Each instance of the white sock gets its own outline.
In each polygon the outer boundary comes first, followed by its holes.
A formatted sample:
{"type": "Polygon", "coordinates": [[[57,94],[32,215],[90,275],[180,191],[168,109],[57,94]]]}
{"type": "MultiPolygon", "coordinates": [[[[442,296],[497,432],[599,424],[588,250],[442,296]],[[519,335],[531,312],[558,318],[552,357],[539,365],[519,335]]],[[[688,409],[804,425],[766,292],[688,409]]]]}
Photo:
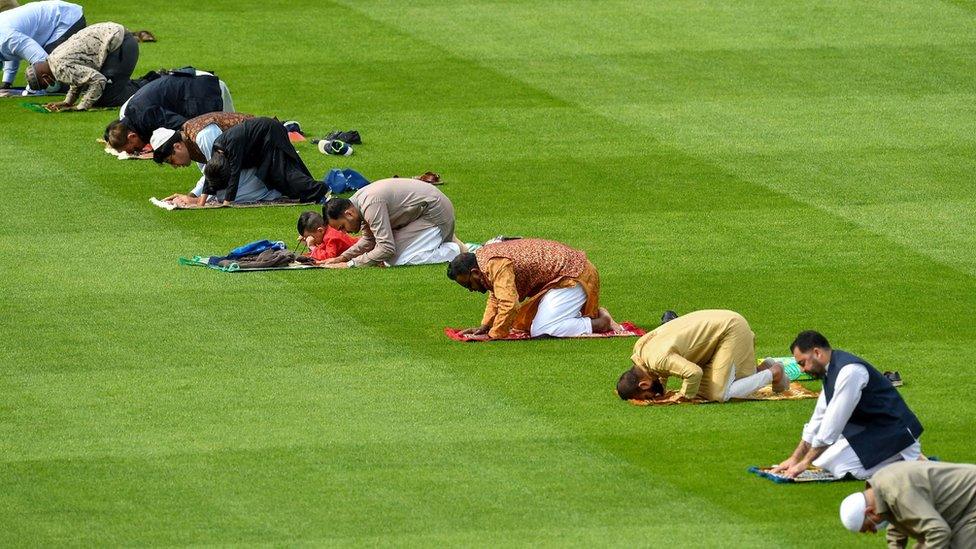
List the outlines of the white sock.
{"type": "Polygon", "coordinates": [[[725,395],[725,400],[736,398],[742,398],[751,394],[761,388],[772,383],[773,375],[771,370],[768,369],[741,379],[734,380],[725,395]]]}

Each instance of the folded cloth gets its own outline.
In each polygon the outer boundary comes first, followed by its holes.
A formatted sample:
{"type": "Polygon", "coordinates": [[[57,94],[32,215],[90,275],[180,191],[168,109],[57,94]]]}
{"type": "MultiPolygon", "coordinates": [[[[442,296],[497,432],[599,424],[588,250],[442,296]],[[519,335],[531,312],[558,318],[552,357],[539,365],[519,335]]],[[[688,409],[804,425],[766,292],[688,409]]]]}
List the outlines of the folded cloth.
{"type": "Polygon", "coordinates": [[[152,197],[149,201],[154,205],[167,211],[176,210],[211,209],[228,207],[231,208],[251,208],[255,207],[296,206],[315,204],[315,202],[302,202],[297,199],[281,198],[270,201],[246,202],[236,202],[226,205],[215,200],[209,201],[204,206],[190,205],[179,205],[152,197]]]}
{"type": "MultiPolygon", "coordinates": [[[[796,400],[817,398],[820,394],[806,388],[799,383],[790,383],[789,389],[781,393],[775,393],[770,386],[766,386],[743,398],[733,400],[796,400]]],[[[685,404],[706,404],[716,402],[703,399],[696,398],[690,401],[682,402],[673,402],[667,401],[678,391],[667,391],[663,396],[650,400],[629,400],[630,403],[637,406],[667,406],[685,404]]]]}
{"type": "MultiPolygon", "coordinates": [[[[462,329],[449,328],[445,328],[444,333],[451,339],[464,342],[497,341],[517,341],[533,339],[527,332],[513,331],[505,338],[497,340],[493,340],[470,338],[468,336],[461,334],[462,329]]],[[[647,332],[630,322],[622,322],[620,331],[588,334],[574,337],[577,338],[595,338],[618,337],[640,337],[647,332]]],[[[543,336],[535,339],[555,339],[548,336],[543,336]]]]}
{"type": "Polygon", "coordinates": [[[762,467],[750,466],[747,471],[776,483],[793,483],[816,482],[829,482],[847,480],[856,480],[853,476],[847,475],[838,478],[829,472],[818,467],[811,467],[794,478],[790,478],[780,474],[771,472],[772,467],[762,467]]]}

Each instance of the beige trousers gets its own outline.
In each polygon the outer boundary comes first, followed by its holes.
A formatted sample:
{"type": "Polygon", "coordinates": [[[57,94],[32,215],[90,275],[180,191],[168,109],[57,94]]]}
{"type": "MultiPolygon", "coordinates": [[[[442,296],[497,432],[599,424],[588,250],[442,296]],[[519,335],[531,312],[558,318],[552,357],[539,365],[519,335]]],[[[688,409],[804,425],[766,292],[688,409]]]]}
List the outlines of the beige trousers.
{"type": "Polygon", "coordinates": [[[736,318],[722,336],[710,363],[702,366],[703,374],[698,393],[702,397],[715,401],[722,401],[728,387],[734,379],[739,379],[756,374],[757,368],[754,345],[755,336],[745,319],[736,318]]]}

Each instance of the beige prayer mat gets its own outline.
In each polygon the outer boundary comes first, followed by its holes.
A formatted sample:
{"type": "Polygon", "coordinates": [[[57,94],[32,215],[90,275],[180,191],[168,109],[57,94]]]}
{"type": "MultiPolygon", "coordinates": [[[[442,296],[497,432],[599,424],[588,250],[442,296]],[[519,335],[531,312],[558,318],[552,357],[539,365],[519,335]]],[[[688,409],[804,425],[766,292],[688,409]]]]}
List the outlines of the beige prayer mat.
{"type": "MultiPolygon", "coordinates": [[[[764,387],[742,399],[732,399],[738,401],[773,400],[793,400],[814,399],[818,397],[819,393],[808,389],[799,383],[794,382],[790,384],[790,388],[782,393],[774,393],[771,386],[764,387]]],[[[667,391],[664,396],[651,400],[639,400],[633,399],[628,401],[633,405],[638,406],[667,406],[687,404],[710,404],[716,402],[700,398],[696,398],[688,402],[668,402],[667,400],[678,392],[676,391],[667,391]]]]}

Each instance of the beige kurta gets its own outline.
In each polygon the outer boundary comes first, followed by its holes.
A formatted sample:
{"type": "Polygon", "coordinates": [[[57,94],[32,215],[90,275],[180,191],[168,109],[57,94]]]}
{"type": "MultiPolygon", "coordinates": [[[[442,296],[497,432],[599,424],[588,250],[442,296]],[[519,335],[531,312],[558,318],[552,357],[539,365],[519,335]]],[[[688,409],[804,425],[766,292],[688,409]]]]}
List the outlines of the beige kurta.
{"type": "Polygon", "coordinates": [[[455,215],[452,203],[441,191],[429,183],[407,178],[392,178],[377,181],[365,186],[349,198],[362,217],[362,238],[352,247],[342,254],[341,259],[347,261],[352,260],[356,266],[376,265],[393,259],[423,232],[433,227],[438,228],[444,243],[453,240],[455,228],[455,215]]]}
{"type": "Polygon", "coordinates": [[[756,373],[756,363],[754,346],[754,335],[744,317],[734,311],[722,310],[702,310],[683,315],[642,336],[635,345],[632,360],[636,365],[666,384],[669,375],[679,376],[683,381],[680,393],[687,398],[700,397],[710,400],[721,401],[731,377],[736,380],[756,373]]]}
{"type": "Polygon", "coordinates": [[[874,490],[877,503],[875,511],[891,522],[887,534],[888,545],[892,548],[905,547],[909,536],[923,543],[927,549],[950,547],[954,549],[976,548],[976,465],[948,463],[929,461],[910,461],[891,464],[878,471],[865,483],[874,490]]]}

